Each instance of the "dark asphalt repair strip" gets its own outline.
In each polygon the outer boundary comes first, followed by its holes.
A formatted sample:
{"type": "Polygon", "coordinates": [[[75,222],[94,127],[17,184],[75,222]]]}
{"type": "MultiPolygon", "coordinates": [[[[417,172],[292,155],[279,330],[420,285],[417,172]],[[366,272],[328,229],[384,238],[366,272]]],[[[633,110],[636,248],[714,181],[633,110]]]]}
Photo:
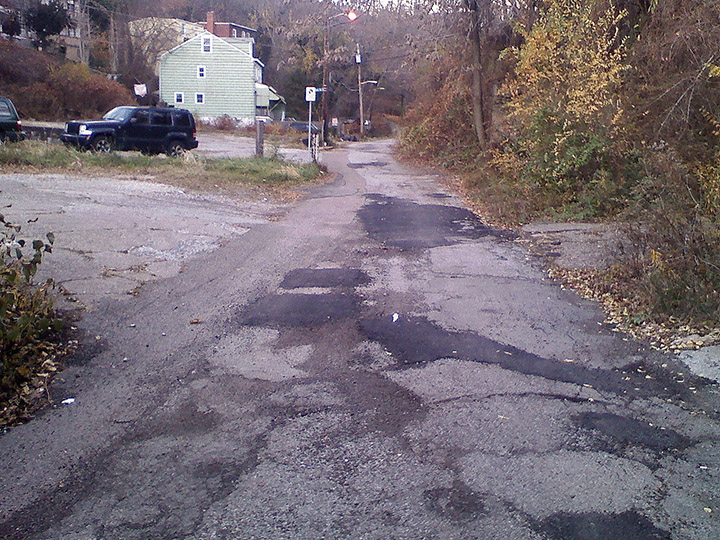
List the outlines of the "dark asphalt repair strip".
{"type": "Polygon", "coordinates": [[[286,274],[284,279],[280,285],[281,288],[288,289],[311,287],[327,288],[342,287],[352,288],[359,285],[363,285],[369,283],[370,279],[365,273],[358,269],[346,269],[342,268],[332,269],[314,269],[305,268],[293,270],[286,274]]]}
{"type": "Polygon", "coordinates": [[[423,318],[402,318],[393,323],[389,318],[366,318],[359,321],[360,332],[368,339],[380,343],[401,363],[407,365],[419,364],[446,358],[451,358],[498,365],[505,369],[520,373],[542,377],[546,379],[580,385],[603,391],[609,391],[621,396],[632,392],[636,396],[669,396],[684,393],[685,389],[669,377],[665,381],[644,378],[627,381],[621,372],[588,368],[572,363],[559,362],[543,358],[514,347],[497,342],[471,332],[458,332],[446,330],[423,318]]]}
{"type": "Polygon", "coordinates": [[[280,327],[316,327],[330,322],[353,317],[357,309],[357,299],[353,294],[333,292],[332,293],[312,295],[308,294],[272,294],[261,298],[246,307],[239,315],[237,321],[240,325],[255,326],[280,327]]]}
{"type": "Polygon", "coordinates": [[[599,432],[611,438],[621,447],[636,445],[642,446],[658,452],[674,449],[685,449],[694,444],[692,440],[670,429],[662,429],[656,426],[652,426],[645,422],[609,413],[586,412],[573,416],[573,421],[582,428],[599,432]]]}
{"type": "Polygon", "coordinates": [[[388,165],[388,162],[376,161],[364,163],[347,163],[348,168],[354,169],[358,169],[370,166],[379,167],[383,167],[388,165]]]}
{"type": "Polygon", "coordinates": [[[490,235],[507,237],[511,234],[497,231],[485,225],[471,212],[464,208],[434,204],[425,205],[402,199],[375,194],[367,195],[368,202],[357,212],[365,228],[372,239],[384,244],[406,249],[421,249],[452,245],[463,239],[477,239],[490,235]]]}
{"type": "Polygon", "coordinates": [[[618,540],[622,539],[643,540],[672,540],[670,533],[657,527],[646,517],[635,511],[627,511],[619,514],[587,513],[572,514],[562,513],[553,515],[538,524],[537,528],[554,540],[618,540]]]}

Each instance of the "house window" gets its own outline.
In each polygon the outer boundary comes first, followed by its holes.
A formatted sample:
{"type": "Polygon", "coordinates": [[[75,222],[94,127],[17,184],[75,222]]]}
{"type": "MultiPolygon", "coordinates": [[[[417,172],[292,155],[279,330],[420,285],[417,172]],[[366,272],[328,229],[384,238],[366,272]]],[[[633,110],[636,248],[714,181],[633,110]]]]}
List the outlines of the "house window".
{"type": "Polygon", "coordinates": [[[210,53],[211,49],[212,41],[210,36],[206,36],[202,37],[202,52],[205,53],[210,53]]]}
{"type": "Polygon", "coordinates": [[[197,93],[195,96],[195,103],[198,104],[202,104],[205,102],[204,97],[204,93],[197,93]]]}
{"type": "Polygon", "coordinates": [[[232,31],[232,37],[237,39],[238,35],[237,29],[233,28],[232,31]]]}
{"type": "Polygon", "coordinates": [[[175,95],[175,103],[182,104],[180,103],[184,103],[184,94],[181,92],[176,92],[175,95]]]}
{"type": "Polygon", "coordinates": [[[204,66],[198,66],[197,69],[197,77],[200,78],[205,78],[206,72],[206,67],[204,66]]]}

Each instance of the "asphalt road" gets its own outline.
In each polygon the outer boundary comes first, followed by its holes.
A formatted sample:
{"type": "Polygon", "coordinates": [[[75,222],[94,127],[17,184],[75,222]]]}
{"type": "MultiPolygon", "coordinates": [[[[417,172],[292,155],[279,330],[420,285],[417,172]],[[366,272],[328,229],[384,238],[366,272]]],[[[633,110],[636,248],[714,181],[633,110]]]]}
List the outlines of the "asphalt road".
{"type": "MultiPolygon", "coordinates": [[[[59,279],[90,308],[79,324],[85,349],[50,389],[56,403],[73,396],[72,405],[60,405],[0,437],[0,537],[10,539],[461,539],[706,540],[720,537],[720,401],[717,386],[694,376],[672,356],[654,352],[605,326],[598,308],[546,278],[539,261],[528,255],[511,233],[487,228],[431,175],[396,164],[388,142],[370,142],[326,153],[324,162],[339,175],[334,183],[313,189],[302,203],[278,208],[265,201],[240,202],[175,192],[170,188],[107,181],[100,193],[85,198],[89,184],[68,193],[72,179],[56,178],[49,207],[34,228],[66,215],[105,215],[107,244],[86,240],[85,255],[103,268],[102,245],[122,259],[106,267],[147,276],[132,293],[103,284],[115,274],[100,270],[101,279],[72,281],[65,274],[85,273],[73,231],[57,234],[58,256],[66,254],[59,279]],[[127,222],[111,218],[116,207],[126,208],[127,222]]],[[[43,189],[35,177],[5,178],[1,195],[43,189]]],[[[40,213],[46,201],[36,198],[23,209],[40,213]]]]}

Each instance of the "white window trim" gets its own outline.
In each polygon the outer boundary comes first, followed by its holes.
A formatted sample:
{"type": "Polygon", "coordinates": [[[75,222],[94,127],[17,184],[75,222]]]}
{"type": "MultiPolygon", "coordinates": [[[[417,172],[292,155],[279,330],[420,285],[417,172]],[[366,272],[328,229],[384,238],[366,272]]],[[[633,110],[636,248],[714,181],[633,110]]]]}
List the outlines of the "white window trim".
{"type": "Polygon", "coordinates": [[[201,52],[204,54],[208,54],[212,53],[212,37],[210,36],[202,36],[201,41],[201,52]],[[209,50],[205,50],[206,39],[209,45],[209,50]]]}
{"type": "Polygon", "coordinates": [[[175,92],[174,95],[174,102],[177,103],[185,103],[184,97],[184,93],[182,92],[175,92]],[[180,101],[177,100],[178,96],[180,96],[180,101]]]}
{"type": "Polygon", "coordinates": [[[206,66],[202,65],[198,65],[200,66],[197,66],[197,78],[206,78],[207,76],[207,70],[206,66]],[[201,73],[201,69],[202,71],[202,76],[201,73]]]}
{"type": "Polygon", "coordinates": [[[201,105],[205,104],[205,94],[203,93],[196,93],[195,96],[195,104],[197,104],[201,105]],[[198,97],[201,96],[201,100],[198,100],[198,97]]]}

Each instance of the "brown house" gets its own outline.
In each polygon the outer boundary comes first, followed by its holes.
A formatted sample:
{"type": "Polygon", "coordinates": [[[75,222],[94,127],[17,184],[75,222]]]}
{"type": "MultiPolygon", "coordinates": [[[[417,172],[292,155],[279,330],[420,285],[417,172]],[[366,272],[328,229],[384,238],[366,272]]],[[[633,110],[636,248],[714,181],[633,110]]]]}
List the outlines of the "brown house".
{"type": "Polygon", "coordinates": [[[208,11],[206,17],[206,21],[198,23],[199,24],[204,25],[207,31],[219,37],[226,38],[253,38],[257,30],[230,22],[219,22],[215,21],[214,11],[208,11]]]}

